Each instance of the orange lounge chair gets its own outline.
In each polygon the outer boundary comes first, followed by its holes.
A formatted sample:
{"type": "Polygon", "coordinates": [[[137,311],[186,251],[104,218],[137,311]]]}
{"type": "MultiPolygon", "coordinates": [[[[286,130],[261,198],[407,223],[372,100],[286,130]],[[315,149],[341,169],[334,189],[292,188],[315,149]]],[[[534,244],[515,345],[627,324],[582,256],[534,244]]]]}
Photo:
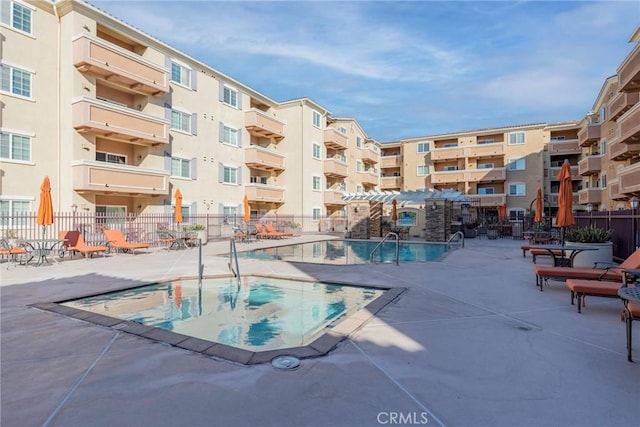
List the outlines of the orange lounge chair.
{"type": "Polygon", "coordinates": [[[628,361],[632,363],[632,324],[633,320],[640,320],[640,303],[631,301],[625,304],[624,313],[626,328],[627,347],[628,353],[628,361]]]}
{"type": "Polygon", "coordinates": [[[66,239],[63,245],[65,249],[71,253],[79,252],[87,259],[95,253],[103,252],[103,256],[105,256],[108,248],[105,246],[91,246],[86,244],[82,235],[79,231],[61,231],[58,233],[59,239],[66,239]]]}
{"type": "Polygon", "coordinates": [[[536,265],[533,269],[536,276],[536,286],[539,286],[541,291],[543,290],[543,285],[548,283],[548,279],[554,279],[563,280],[570,279],[601,280],[622,282],[622,269],[636,269],[640,268],[640,249],[638,249],[619,265],[600,268],[596,265],[594,268],[578,267],[561,267],[536,265]]]}
{"type": "Polygon", "coordinates": [[[259,238],[280,238],[284,237],[284,235],[279,233],[280,232],[268,232],[264,224],[254,224],[254,226],[256,230],[256,236],[259,238]]]}
{"type": "Polygon", "coordinates": [[[8,262],[7,268],[8,270],[11,264],[15,264],[17,259],[18,255],[22,255],[27,256],[28,252],[24,247],[18,246],[11,246],[6,240],[2,239],[0,242],[0,257],[8,256],[8,262]]]}
{"type": "Polygon", "coordinates": [[[293,236],[293,233],[289,232],[281,232],[276,230],[273,226],[273,225],[266,223],[268,224],[263,224],[266,229],[267,233],[272,235],[284,237],[289,237],[293,236]]]}
{"type": "Polygon", "coordinates": [[[535,246],[532,246],[529,250],[529,251],[532,256],[533,263],[535,264],[536,262],[537,257],[542,256],[554,256],[558,257],[562,256],[562,250],[551,250],[551,254],[548,250],[544,249],[535,248],[535,246]]]}
{"type": "Polygon", "coordinates": [[[592,296],[609,297],[618,298],[618,290],[624,285],[620,282],[605,281],[595,280],[567,279],[566,284],[571,292],[571,304],[574,305],[574,300],[577,295],[578,309],[578,313],[581,313],[581,309],[584,304],[585,299],[587,295],[592,296]]]}
{"type": "Polygon", "coordinates": [[[106,229],[103,232],[108,243],[108,246],[116,251],[120,250],[125,251],[130,250],[134,255],[136,249],[144,249],[149,248],[150,245],[147,243],[131,243],[127,242],[121,230],[117,229],[112,230],[106,229]]]}

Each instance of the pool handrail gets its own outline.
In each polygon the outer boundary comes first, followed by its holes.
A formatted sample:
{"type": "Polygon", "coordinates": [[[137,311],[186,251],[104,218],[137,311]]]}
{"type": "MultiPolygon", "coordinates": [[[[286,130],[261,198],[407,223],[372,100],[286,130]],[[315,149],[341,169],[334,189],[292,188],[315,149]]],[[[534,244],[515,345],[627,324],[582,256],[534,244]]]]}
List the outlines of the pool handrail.
{"type": "Polygon", "coordinates": [[[229,268],[230,270],[238,280],[239,285],[241,280],[238,258],[235,243],[235,239],[230,237],[230,255],[229,268]],[[235,265],[235,270],[233,269],[235,265]]]}
{"type": "Polygon", "coordinates": [[[379,247],[391,236],[395,237],[396,244],[395,259],[396,265],[399,265],[399,237],[398,233],[392,232],[388,232],[380,242],[375,246],[370,255],[370,260],[372,264],[373,262],[373,258],[374,254],[379,247]]]}
{"type": "Polygon", "coordinates": [[[449,238],[447,242],[447,246],[454,242],[454,239],[459,238],[455,241],[461,243],[462,248],[464,248],[464,238],[465,240],[464,233],[461,231],[457,231],[449,238]]]}

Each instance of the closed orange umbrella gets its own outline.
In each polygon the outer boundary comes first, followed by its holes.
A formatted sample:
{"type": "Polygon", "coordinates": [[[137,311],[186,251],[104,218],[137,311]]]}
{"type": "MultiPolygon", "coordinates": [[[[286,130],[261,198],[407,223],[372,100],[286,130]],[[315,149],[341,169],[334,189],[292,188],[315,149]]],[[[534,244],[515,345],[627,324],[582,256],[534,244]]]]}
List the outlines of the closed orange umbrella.
{"type": "Polygon", "coordinates": [[[542,212],[543,208],[542,195],[542,190],[539,188],[537,192],[535,213],[534,222],[538,223],[542,221],[542,212]]]}
{"type": "Polygon", "coordinates": [[[52,204],[50,180],[46,175],[41,185],[40,190],[40,201],[37,213],[37,217],[36,220],[37,224],[42,226],[42,237],[45,237],[46,226],[53,224],[53,208],[52,204]]]}
{"type": "Polygon", "coordinates": [[[564,244],[564,228],[575,224],[575,219],[573,213],[573,191],[571,181],[571,168],[568,160],[565,160],[557,177],[560,183],[558,202],[558,211],[556,219],[556,226],[561,227],[561,243],[564,244]]]}
{"type": "Polygon", "coordinates": [[[250,221],[250,207],[248,197],[245,193],[245,195],[243,200],[244,218],[244,222],[248,224],[250,221]]]}
{"type": "Polygon", "coordinates": [[[182,210],[182,200],[183,198],[181,193],[179,189],[177,189],[174,195],[175,201],[174,223],[180,223],[183,221],[182,210]]]}
{"type": "Polygon", "coordinates": [[[504,204],[497,207],[498,215],[499,219],[506,219],[507,217],[507,208],[506,204],[504,204]]]}
{"type": "Polygon", "coordinates": [[[394,199],[392,202],[392,211],[391,218],[394,223],[394,226],[398,218],[397,211],[397,201],[394,199]]]}

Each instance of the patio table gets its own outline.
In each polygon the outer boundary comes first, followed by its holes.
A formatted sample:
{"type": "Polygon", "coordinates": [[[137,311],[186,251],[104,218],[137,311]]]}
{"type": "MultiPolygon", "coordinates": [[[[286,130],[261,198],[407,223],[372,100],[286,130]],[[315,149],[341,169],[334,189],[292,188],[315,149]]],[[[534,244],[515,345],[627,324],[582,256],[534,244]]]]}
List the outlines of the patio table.
{"type": "MultiPolygon", "coordinates": [[[[57,250],[62,254],[64,250],[62,244],[69,239],[30,239],[24,241],[24,244],[30,247],[30,251],[37,259],[36,266],[40,266],[46,264],[52,264],[48,257],[53,252],[57,250]]],[[[52,258],[51,258],[52,261],[59,262],[52,258]]]]}
{"type": "Polygon", "coordinates": [[[552,257],[554,266],[560,266],[573,267],[574,260],[577,254],[583,251],[588,251],[597,250],[597,247],[570,245],[552,244],[554,245],[535,245],[535,249],[540,249],[547,250],[552,257]],[[557,251],[560,251],[560,255],[557,255],[557,251]]]}

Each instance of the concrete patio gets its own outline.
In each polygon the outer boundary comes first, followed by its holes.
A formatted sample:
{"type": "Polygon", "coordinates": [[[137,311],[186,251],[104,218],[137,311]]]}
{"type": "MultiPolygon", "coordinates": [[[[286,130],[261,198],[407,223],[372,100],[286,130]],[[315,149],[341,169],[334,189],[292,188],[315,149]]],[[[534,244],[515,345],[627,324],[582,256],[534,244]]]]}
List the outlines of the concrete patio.
{"type": "MultiPolygon", "coordinates": [[[[637,426],[640,419],[640,363],[627,363],[624,323],[620,321],[621,301],[613,299],[588,297],[582,315],[571,304],[565,284],[555,281],[541,293],[535,285],[531,257],[523,258],[519,240],[467,240],[464,249],[457,249],[438,262],[343,266],[286,263],[278,261],[241,260],[241,274],[273,274],[302,278],[408,288],[406,292],[325,357],[303,359],[300,367],[290,371],[277,370],[269,364],[243,366],[27,306],[137,285],[145,282],[197,275],[197,250],[169,251],[156,249],[147,254],[111,256],[87,260],[77,259],[39,268],[1,264],[1,426],[27,426],[361,426],[421,424],[455,426],[637,426]]],[[[205,275],[228,273],[227,259],[216,255],[228,252],[229,242],[210,242],[204,249],[205,275]]],[[[239,250],[271,245],[316,240],[319,236],[302,236],[291,239],[238,245],[239,250]]],[[[633,348],[640,361],[640,328],[636,324],[633,348]]]]}

